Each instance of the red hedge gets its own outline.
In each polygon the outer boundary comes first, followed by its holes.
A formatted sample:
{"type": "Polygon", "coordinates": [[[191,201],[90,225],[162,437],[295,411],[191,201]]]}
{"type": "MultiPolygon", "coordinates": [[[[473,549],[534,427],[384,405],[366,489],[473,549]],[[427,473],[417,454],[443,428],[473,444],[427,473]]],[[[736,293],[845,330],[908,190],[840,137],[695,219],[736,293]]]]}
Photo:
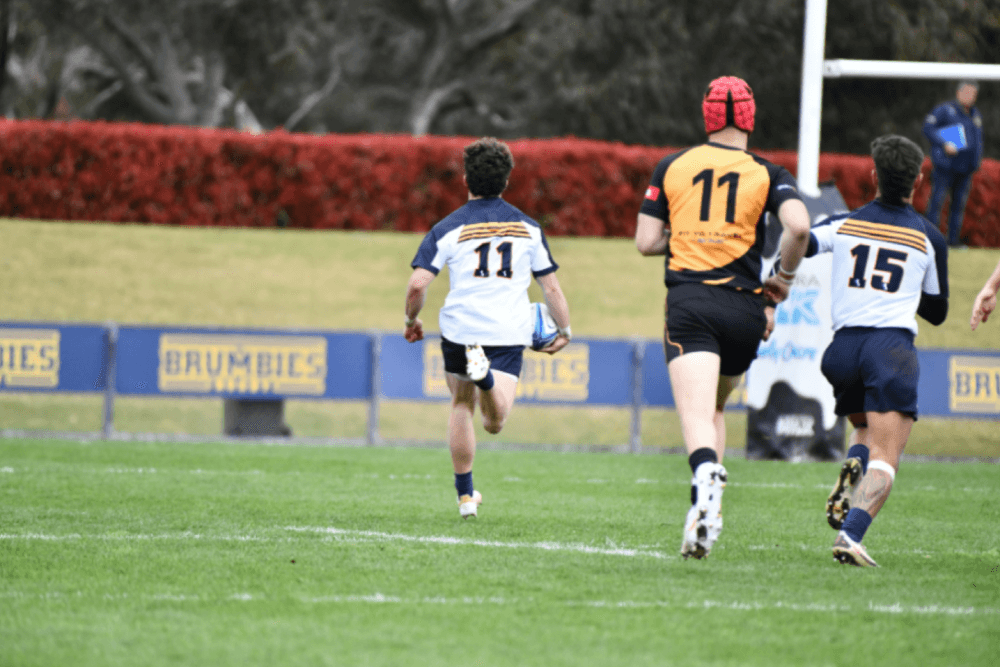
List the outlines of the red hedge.
{"type": "MultiPolygon", "coordinates": [[[[0,121],[2,164],[0,171],[0,215],[29,218],[193,225],[274,226],[282,220],[297,228],[425,230],[464,201],[461,152],[469,137],[413,137],[406,135],[305,135],[278,131],[256,136],[234,131],[165,126],[76,122],[0,121]]],[[[552,235],[631,236],[645,187],[656,162],[673,148],[633,146],[577,139],[510,141],[517,165],[505,198],[544,224],[552,235]]],[[[999,246],[1000,163],[988,159],[974,180],[966,212],[966,234],[973,245],[999,246]]],[[[851,208],[874,196],[868,156],[824,154],[820,162],[820,180],[834,180],[851,208]]],[[[765,157],[795,172],[796,154],[786,151],[760,152],[765,157]]],[[[929,188],[927,181],[917,193],[916,208],[923,211],[929,188]]]]}

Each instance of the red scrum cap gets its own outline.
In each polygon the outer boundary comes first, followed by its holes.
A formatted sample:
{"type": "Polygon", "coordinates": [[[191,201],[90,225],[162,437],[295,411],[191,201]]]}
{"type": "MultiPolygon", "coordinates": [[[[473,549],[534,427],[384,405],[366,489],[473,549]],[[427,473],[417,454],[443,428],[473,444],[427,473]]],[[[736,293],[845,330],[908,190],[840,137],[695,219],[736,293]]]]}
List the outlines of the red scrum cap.
{"type": "Polygon", "coordinates": [[[755,107],[753,93],[747,82],[740,78],[732,76],[716,78],[709,84],[703,99],[703,110],[706,132],[710,134],[731,125],[747,132],[752,132],[754,127],[755,107]]]}

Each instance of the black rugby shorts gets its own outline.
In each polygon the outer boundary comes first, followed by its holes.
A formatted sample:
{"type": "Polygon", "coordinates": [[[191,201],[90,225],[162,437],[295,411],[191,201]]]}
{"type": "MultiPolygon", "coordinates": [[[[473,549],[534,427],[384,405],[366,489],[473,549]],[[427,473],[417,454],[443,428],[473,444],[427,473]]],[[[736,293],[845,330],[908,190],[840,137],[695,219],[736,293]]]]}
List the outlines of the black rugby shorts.
{"type": "Polygon", "coordinates": [[[744,373],[755,358],[766,327],[765,304],[761,295],[697,283],[684,283],[669,287],[666,299],[664,345],[667,362],[689,352],[705,351],[717,354],[721,358],[720,374],[727,376],[738,376],[744,373]]]}

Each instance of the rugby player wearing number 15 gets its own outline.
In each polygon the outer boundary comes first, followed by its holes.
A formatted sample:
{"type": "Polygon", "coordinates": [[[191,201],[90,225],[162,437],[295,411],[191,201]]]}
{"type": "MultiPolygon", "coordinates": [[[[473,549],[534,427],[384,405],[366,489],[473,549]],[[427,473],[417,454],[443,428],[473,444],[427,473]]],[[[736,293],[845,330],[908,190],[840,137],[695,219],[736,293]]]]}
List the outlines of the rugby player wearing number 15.
{"type": "Polygon", "coordinates": [[[527,291],[533,277],[539,284],[559,335],[539,351],[552,354],[563,348],[571,339],[569,307],[555,273],[557,268],[540,225],[501,198],[514,165],[508,145],[488,137],[466,146],[463,153],[468,202],[436,224],[425,236],[411,264],[413,268],[405,300],[405,339],[411,343],[424,339],[423,322],[418,318],[429,285],[443,267],[448,266],[451,286],[439,316],[445,376],[452,397],[448,433],[461,518],[476,517],[483,495],[473,487],[472,468],[476,445],[473,417],[477,401],[480,407],[484,429],[499,434],[513,405],[525,347],[532,343],[532,310],[527,291]]]}
{"type": "Polygon", "coordinates": [[[831,287],[833,338],[822,359],[821,370],[834,388],[836,415],[847,416],[855,427],[850,448],[827,504],[828,523],[839,532],[833,546],[833,555],[839,562],[863,567],[876,565],[860,542],[890,494],[901,456],[917,414],[918,361],[914,340],[917,330],[916,314],[936,326],[946,319],[948,308],[947,244],[940,231],[911,207],[914,189],[921,183],[922,150],[912,141],[899,135],[884,135],[870,144],[875,167],[871,174],[877,186],[876,200],[851,212],[830,217],[812,228],[806,257],[822,252],[833,252],[831,287]]]}

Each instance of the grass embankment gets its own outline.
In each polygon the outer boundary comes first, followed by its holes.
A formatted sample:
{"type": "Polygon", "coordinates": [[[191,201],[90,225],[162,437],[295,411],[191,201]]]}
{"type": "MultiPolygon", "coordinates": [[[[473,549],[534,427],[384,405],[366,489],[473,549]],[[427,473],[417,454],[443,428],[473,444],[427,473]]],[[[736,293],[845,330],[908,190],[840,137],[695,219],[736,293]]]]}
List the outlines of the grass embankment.
{"type": "MultiPolygon", "coordinates": [[[[401,331],[403,294],[420,234],[189,228],[0,220],[4,242],[0,252],[0,314],[7,320],[102,322],[145,324],[401,331]]],[[[662,259],[639,257],[630,239],[550,238],[551,251],[561,267],[558,275],[571,305],[574,332],[577,336],[658,338],[662,333],[662,259]]],[[[498,437],[479,432],[483,442],[618,445],[628,441],[629,415],[625,409],[521,406],[498,437]]],[[[952,253],[950,271],[952,295],[951,317],[940,328],[922,324],[919,346],[984,349],[997,346],[994,322],[974,334],[967,327],[972,300],[1000,256],[994,249],[971,249],[952,253]]],[[[221,405],[217,399],[118,399],[115,426],[121,431],[217,434],[221,431],[221,405]]],[[[7,428],[100,430],[100,397],[5,395],[0,400],[0,421],[7,428]]],[[[908,452],[990,456],[1000,455],[992,423],[980,421],[953,421],[924,418],[915,429],[908,452]]],[[[289,401],[287,418],[297,435],[324,437],[363,437],[367,415],[363,404],[289,401]]],[[[381,432],[385,438],[441,439],[447,407],[441,404],[386,403],[382,409],[381,432]]],[[[647,410],[643,416],[642,440],[646,446],[681,446],[676,417],[671,411],[647,410]]],[[[436,330],[437,314],[448,288],[446,274],[432,283],[423,315],[429,330],[436,330]]],[[[730,414],[730,439],[737,447],[746,424],[742,415],[730,414]]],[[[532,300],[542,298],[533,284],[532,300]]]]}

